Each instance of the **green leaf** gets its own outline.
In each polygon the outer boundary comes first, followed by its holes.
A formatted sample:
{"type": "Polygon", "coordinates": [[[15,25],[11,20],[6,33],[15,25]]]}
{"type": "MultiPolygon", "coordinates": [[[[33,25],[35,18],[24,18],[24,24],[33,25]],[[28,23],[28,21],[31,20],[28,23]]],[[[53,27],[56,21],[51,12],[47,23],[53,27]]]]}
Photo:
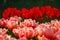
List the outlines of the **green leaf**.
{"type": "Polygon", "coordinates": [[[7,33],[8,35],[12,35],[11,36],[16,38],[17,39],[19,38],[15,36],[11,30],[8,30],[7,33]]]}
{"type": "Polygon", "coordinates": [[[34,40],[31,38],[27,39],[30,40],[34,40]]]}

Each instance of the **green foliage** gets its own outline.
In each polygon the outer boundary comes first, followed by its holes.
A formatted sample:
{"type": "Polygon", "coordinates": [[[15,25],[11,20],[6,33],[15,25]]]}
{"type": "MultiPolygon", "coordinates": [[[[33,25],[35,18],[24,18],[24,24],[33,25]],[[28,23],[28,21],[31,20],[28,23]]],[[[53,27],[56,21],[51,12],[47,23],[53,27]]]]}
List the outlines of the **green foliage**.
{"type": "Polygon", "coordinates": [[[37,37],[32,37],[34,38],[30,38],[27,40],[37,40],[37,37]]]}
{"type": "Polygon", "coordinates": [[[7,33],[8,35],[12,35],[11,36],[16,38],[17,39],[19,38],[15,36],[11,30],[8,30],[7,33]]]}

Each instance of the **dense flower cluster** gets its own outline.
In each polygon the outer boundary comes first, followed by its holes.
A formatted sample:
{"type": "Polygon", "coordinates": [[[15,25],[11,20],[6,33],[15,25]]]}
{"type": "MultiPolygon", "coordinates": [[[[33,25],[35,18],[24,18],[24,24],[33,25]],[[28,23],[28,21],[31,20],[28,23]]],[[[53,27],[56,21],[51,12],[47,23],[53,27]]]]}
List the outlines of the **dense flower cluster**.
{"type": "Polygon", "coordinates": [[[11,16],[20,16],[20,10],[18,10],[15,8],[7,8],[7,10],[6,8],[2,14],[3,17],[6,18],[10,17],[11,16]]]}
{"type": "Polygon", "coordinates": [[[54,16],[55,18],[59,18],[60,16],[60,10],[56,8],[52,8],[51,6],[46,6],[40,7],[36,6],[38,7],[34,7],[30,9],[22,8],[22,10],[18,10],[15,8],[8,8],[3,11],[3,16],[4,18],[8,18],[10,16],[20,16],[24,19],[29,18],[36,19],[40,21],[43,21],[44,17],[45,14],[46,16],[47,17],[45,18],[50,19],[54,16]]]}
{"type": "Polygon", "coordinates": [[[8,8],[4,10],[4,12],[2,14],[3,15],[3,18],[0,19],[0,25],[1,27],[6,28],[12,31],[14,35],[18,37],[18,39],[13,38],[6,33],[8,31],[5,29],[0,28],[0,40],[28,40],[29,38],[37,37],[37,40],[60,40],[60,20],[52,20],[51,22],[45,22],[45,23],[39,24],[39,22],[36,22],[36,20],[39,20],[41,22],[44,20],[44,17],[46,17],[47,19],[52,19],[52,17],[59,18],[60,17],[60,10],[59,9],[53,8],[51,6],[43,6],[43,7],[38,7],[38,6],[34,7],[30,9],[22,8],[22,10],[19,10],[15,8],[8,8]],[[24,20],[23,20],[24,19],[24,20]],[[23,20],[23,21],[22,21],[23,20]]]}
{"type": "Polygon", "coordinates": [[[7,34],[6,35],[7,30],[5,29],[0,28],[0,40],[18,40],[14,38],[13,38],[7,34]]]}
{"type": "Polygon", "coordinates": [[[20,18],[16,16],[12,17],[8,18],[10,19],[6,19],[4,18],[0,19],[0,26],[7,28],[11,30],[12,30],[12,29],[17,27],[19,22],[20,22],[20,18]]]}
{"type": "MultiPolygon", "coordinates": [[[[17,27],[16,29],[13,29],[13,32],[15,35],[18,36],[19,38],[21,38],[20,40],[23,38],[24,38],[25,40],[27,40],[27,38],[31,38],[37,36],[38,37],[38,40],[60,40],[60,25],[59,24],[60,24],[60,21],[57,20],[52,20],[51,23],[49,22],[49,23],[43,23],[36,26],[36,27],[34,27],[32,26],[34,24],[30,23],[30,24],[26,25],[27,24],[27,21],[31,22],[29,20],[31,19],[29,19],[25,22],[25,24],[20,24],[23,25],[24,27],[17,27]],[[30,25],[29,27],[28,25],[30,25]],[[31,24],[31,25],[30,24],[31,24]]],[[[32,20],[33,21],[33,20],[32,20]]]]}
{"type": "MultiPolygon", "coordinates": [[[[34,20],[31,19],[25,19],[22,23],[20,17],[14,16],[14,17],[10,17],[11,18],[5,19],[5,18],[0,19],[0,26],[4,27],[4,28],[8,28],[9,30],[12,30],[15,36],[19,37],[19,39],[18,40],[28,40],[28,38],[32,38],[37,36],[38,39],[37,40],[60,40],[60,21],[57,20],[52,20],[51,22],[44,23],[40,24],[34,20]]],[[[1,36],[3,34],[5,35],[6,34],[6,31],[4,31],[3,33],[1,33],[1,36]],[[5,33],[5,34],[4,33],[5,33]]],[[[13,39],[14,40],[17,40],[13,38],[9,40],[12,40],[13,39]]],[[[5,37],[4,38],[5,39],[5,37]]],[[[1,30],[2,30],[2,29],[1,30]]]]}

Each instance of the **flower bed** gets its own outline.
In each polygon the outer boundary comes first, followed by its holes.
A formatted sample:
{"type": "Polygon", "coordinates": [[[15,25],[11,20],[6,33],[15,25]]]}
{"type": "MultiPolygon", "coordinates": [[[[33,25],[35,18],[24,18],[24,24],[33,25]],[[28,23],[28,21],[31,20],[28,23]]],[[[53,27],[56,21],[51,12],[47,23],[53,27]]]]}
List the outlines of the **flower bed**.
{"type": "Polygon", "coordinates": [[[34,7],[30,9],[22,8],[22,10],[18,10],[15,8],[9,8],[5,9],[3,13],[2,12],[3,18],[0,19],[0,24],[1,28],[0,30],[1,32],[0,33],[1,37],[0,35],[0,40],[60,40],[60,20],[57,19],[60,17],[60,10],[56,9],[57,8],[53,8],[50,6],[45,6],[40,8],[38,7],[34,7]],[[43,21],[47,19],[48,20],[52,20],[49,22],[42,23],[45,22],[43,21]],[[51,19],[54,17],[54,20],[51,19]],[[5,29],[4,30],[4,28],[5,28],[5,29]],[[3,37],[3,35],[4,35],[4,36],[3,37]],[[10,35],[10,36],[9,37],[9,35],[10,35]],[[6,37],[8,38],[5,38],[6,37]]]}

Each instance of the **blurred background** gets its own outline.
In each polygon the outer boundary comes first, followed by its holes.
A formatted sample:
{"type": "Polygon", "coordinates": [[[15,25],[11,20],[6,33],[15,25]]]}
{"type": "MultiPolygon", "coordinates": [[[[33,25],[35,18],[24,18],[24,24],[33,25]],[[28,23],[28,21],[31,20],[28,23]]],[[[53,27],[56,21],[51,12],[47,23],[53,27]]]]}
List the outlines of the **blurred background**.
{"type": "Polygon", "coordinates": [[[5,9],[9,7],[16,7],[18,9],[22,9],[24,7],[28,9],[35,6],[40,6],[38,7],[49,5],[56,8],[60,9],[60,0],[0,0],[0,19],[2,16],[1,17],[2,13],[4,10],[5,9]]]}

